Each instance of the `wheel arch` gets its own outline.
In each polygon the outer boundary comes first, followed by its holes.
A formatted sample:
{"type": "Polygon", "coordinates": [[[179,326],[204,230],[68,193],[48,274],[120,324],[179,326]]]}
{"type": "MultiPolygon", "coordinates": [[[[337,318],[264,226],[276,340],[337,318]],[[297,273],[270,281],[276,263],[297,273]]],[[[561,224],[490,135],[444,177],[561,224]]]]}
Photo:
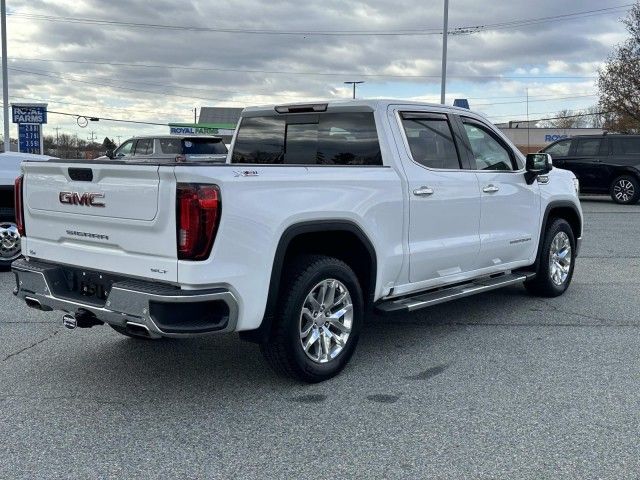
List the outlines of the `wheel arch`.
{"type": "Polygon", "coordinates": [[[375,294],[378,262],[376,252],[372,242],[360,227],[354,222],[347,220],[315,220],[293,224],[286,229],[281,236],[276,249],[273,262],[265,311],[261,324],[258,329],[239,333],[242,339],[260,343],[266,341],[270,336],[282,278],[288,260],[299,253],[311,253],[331,255],[344,261],[354,270],[361,284],[364,295],[365,304],[371,304],[375,294]]]}
{"type": "Polygon", "coordinates": [[[613,169],[609,179],[609,189],[616,178],[623,176],[630,176],[635,178],[640,183],[640,170],[633,167],[627,166],[618,166],[613,169]]]}
{"type": "Polygon", "coordinates": [[[544,236],[548,226],[554,219],[559,218],[565,219],[570,225],[576,239],[582,236],[583,222],[579,210],[573,202],[566,200],[558,200],[551,202],[546,206],[542,221],[535,264],[535,268],[537,272],[540,263],[542,250],[544,241],[544,236]]]}

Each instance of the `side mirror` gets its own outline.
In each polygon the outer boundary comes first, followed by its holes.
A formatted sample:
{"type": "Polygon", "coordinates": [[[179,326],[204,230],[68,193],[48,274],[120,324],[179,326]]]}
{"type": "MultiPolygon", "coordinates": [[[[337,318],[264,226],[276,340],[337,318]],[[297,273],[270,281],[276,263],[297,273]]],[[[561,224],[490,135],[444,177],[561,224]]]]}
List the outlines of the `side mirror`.
{"type": "Polygon", "coordinates": [[[527,179],[527,183],[530,184],[540,175],[544,175],[551,171],[553,167],[551,154],[543,153],[531,153],[526,155],[526,171],[525,178],[527,179]]]}

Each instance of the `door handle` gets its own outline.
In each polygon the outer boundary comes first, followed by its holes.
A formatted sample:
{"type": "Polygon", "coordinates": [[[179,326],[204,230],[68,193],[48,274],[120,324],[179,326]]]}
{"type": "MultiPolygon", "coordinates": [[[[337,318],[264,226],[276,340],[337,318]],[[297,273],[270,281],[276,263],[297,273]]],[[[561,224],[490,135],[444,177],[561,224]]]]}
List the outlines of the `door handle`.
{"type": "Polygon", "coordinates": [[[417,196],[428,196],[433,195],[434,191],[433,189],[429,187],[423,186],[413,191],[413,194],[417,196]]]}
{"type": "Polygon", "coordinates": [[[488,185],[483,188],[483,192],[488,193],[494,193],[499,191],[499,187],[496,186],[492,184],[488,185]]]}

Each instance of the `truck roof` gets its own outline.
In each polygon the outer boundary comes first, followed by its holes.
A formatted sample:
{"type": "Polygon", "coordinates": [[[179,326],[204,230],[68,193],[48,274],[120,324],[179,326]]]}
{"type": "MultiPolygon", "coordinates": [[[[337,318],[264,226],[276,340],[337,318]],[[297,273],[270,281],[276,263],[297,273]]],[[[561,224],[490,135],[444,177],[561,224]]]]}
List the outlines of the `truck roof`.
{"type": "Polygon", "coordinates": [[[218,140],[220,141],[223,139],[219,136],[211,135],[172,135],[169,134],[165,135],[140,135],[131,137],[125,141],[140,139],[190,139],[218,140]]]}
{"type": "MultiPolygon", "coordinates": [[[[276,107],[286,107],[322,105],[327,105],[327,110],[338,110],[347,111],[351,109],[355,110],[370,109],[372,110],[385,109],[390,105],[411,105],[443,109],[457,113],[468,113],[472,111],[464,108],[433,103],[407,100],[401,99],[343,99],[339,100],[321,100],[305,102],[297,102],[281,104],[274,104],[246,107],[242,113],[272,113],[276,107]]],[[[479,112],[473,112],[475,115],[479,112]]]]}

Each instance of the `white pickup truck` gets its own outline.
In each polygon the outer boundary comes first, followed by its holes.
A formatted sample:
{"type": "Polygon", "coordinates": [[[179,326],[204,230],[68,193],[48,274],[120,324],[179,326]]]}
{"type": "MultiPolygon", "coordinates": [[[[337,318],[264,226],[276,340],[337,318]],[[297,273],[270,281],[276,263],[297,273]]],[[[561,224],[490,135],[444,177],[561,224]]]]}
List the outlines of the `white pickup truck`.
{"type": "Polygon", "coordinates": [[[142,338],[181,337],[222,332],[240,332],[241,338],[259,343],[268,363],[278,371],[307,382],[323,381],[341,371],[353,353],[367,312],[406,312],[520,282],[536,295],[560,296],[570,284],[584,226],[573,173],[553,168],[548,154],[532,154],[525,158],[485,117],[464,109],[395,100],[361,100],[248,108],[243,112],[226,164],[116,161],[86,162],[70,161],[24,162],[17,211],[24,258],[12,264],[18,282],[14,293],[34,309],[63,311],[66,327],[86,327],[106,323],[122,334],[142,338]]]}

